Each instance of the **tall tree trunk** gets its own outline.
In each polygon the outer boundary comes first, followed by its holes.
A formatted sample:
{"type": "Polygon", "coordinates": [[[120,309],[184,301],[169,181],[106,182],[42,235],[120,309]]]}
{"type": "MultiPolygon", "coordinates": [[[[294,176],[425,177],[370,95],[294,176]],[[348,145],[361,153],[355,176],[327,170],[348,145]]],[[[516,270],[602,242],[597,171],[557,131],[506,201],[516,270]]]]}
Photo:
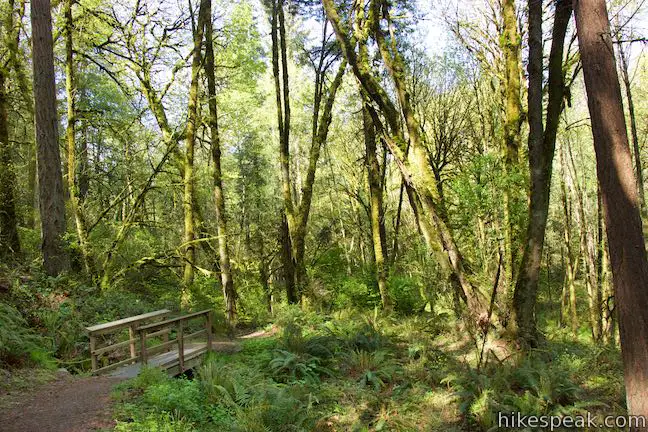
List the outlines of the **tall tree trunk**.
{"type": "Polygon", "coordinates": [[[189,300],[189,290],[194,278],[194,269],[196,256],[194,203],[195,197],[194,159],[196,135],[199,123],[197,110],[199,93],[199,78],[202,62],[202,45],[206,18],[207,0],[201,0],[198,14],[198,18],[193,37],[193,53],[191,71],[191,79],[188,103],[188,117],[184,166],[184,176],[183,180],[184,186],[183,202],[184,222],[184,240],[185,248],[182,304],[186,306],[189,300]]]}
{"type": "Polygon", "coordinates": [[[283,200],[282,221],[282,262],[286,290],[289,303],[298,303],[300,298],[299,291],[296,281],[296,266],[291,235],[294,231],[295,222],[290,169],[290,148],[289,144],[290,122],[290,108],[286,49],[283,7],[284,0],[272,0],[271,16],[272,62],[277,111],[280,151],[281,187],[283,200]],[[282,66],[280,69],[280,52],[281,51],[282,66]]]}
{"type": "Polygon", "coordinates": [[[17,226],[17,221],[15,201],[15,187],[16,181],[12,157],[12,147],[9,140],[8,105],[6,82],[6,72],[0,65],[0,259],[5,260],[9,258],[16,258],[20,251],[20,244],[17,226]]]}
{"type": "MultiPolygon", "coordinates": [[[[504,264],[504,281],[503,286],[498,295],[504,314],[503,320],[507,321],[512,298],[515,274],[516,254],[516,233],[514,209],[516,202],[520,199],[518,188],[514,183],[519,167],[519,151],[521,139],[521,128],[523,121],[521,99],[521,64],[520,60],[521,38],[519,34],[515,0],[503,0],[501,4],[502,22],[502,33],[500,37],[500,42],[504,60],[504,123],[503,128],[504,132],[503,165],[507,186],[503,192],[505,257],[504,264]]],[[[537,67],[534,57],[534,45],[537,35],[531,34],[530,39],[530,60],[529,64],[530,82],[529,97],[531,102],[536,96],[537,92],[532,84],[533,76],[537,67]]],[[[539,119],[539,132],[535,132],[534,128],[538,129],[538,124],[530,124],[530,140],[539,139],[542,129],[542,110],[537,114],[533,113],[533,106],[529,113],[539,119]]],[[[541,9],[539,18],[540,22],[536,23],[537,19],[533,14],[535,4],[532,0],[530,4],[529,27],[530,34],[542,24],[541,9]]],[[[542,42],[540,35],[540,50],[542,42]]],[[[540,63],[540,76],[542,67],[540,63]]]]}
{"type": "Polygon", "coordinates": [[[621,75],[624,85],[628,107],[631,131],[632,143],[634,154],[635,169],[640,207],[644,217],[648,217],[648,211],[646,206],[643,174],[636,119],[634,103],[629,72],[628,57],[624,50],[620,35],[617,42],[619,57],[621,64],[621,75]]]}
{"type": "Polygon", "coordinates": [[[384,225],[383,188],[380,172],[380,165],[377,158],[376,151],[376,135],[374,126],[366,105],[363,105],[363,124],[365,147],[365,161],[367,169],[370,201],[369,205],[370,209],[370,223],[371,227],[376,279],[380,295],[383,308],[387,310],[391,308],[391,302],[387,288],[387,258],[386,239],[384,225]]]}
{"type": "Polygon", "coordinates": [[[575,6],[577,31],[592,127],[597,164],[597,174],[602,194],[616,302],[618,306],[619,325],[628,411],[630,415],[641,415],[648,418],[648,263],[642,229],[638,198],[637,185],[635,181],[622,104],[621,92],[615,62],[607,9],[605,0],[577,0],[575,6]]]}
{"type": "Polygon", "coordinates": [[[518,334],[525,346],[534,347],[537,342],[537,334],[535,312],[538,285],[550,200],[551,177],[559,119],[563,106],[564,86],[563,63],[564,40],[572,11],[571,0],[557,0],[552,36],[552,43],[549,61],[548,103],[547,108],[546,127],[543,131],[542,110],[542,83],[543,79],[542,66],[543,51],[542,44],[542,2],[538,0],[529,0],[529,91],[528,98],[529,136],[528,141],[531,182],[527,238],[513,297],[513,308],[518,334]]]}
{"type": "MultiPolygon", "coordinates": [[[[324,81],[325,76],[320,66],[316,72],[320,88],[315,104],[313,124],[313,131],[306,178],[302,186],[301,200],[296,209],[296,213],[294,232],[290,234],[293,241],[293,253],[296,266],[296,283],[301,294],[306,283],[306,270],[304,257],[305,253],[305,242],[312,201],[312,197],[318,163],[322,148],[326,143],[329,129],[332,119],[332,112],[337,92],[342,82],[346,67],[346,62],[342,61],[338,68],[336,75],[328,90],[328,94],[325,93],[324,81]],[[323,111],[321,105],[324,101],[323,111]]],[[[322,65],[324,60],[324,53],[319,64],[322,65]]]]}
{"type": "Polygon", "coordinates": [[[600,336],[599,330],[601,317],[601,310],[599,286],[597,279],[596,253],[594,243],[593,234],[590,229],[585,211],[585,197],[583,191],[583,186],[578,179],[576,167],[570,142],[567,146],[567,152],[573,175],[573,189],[576,206],[576,211],[575,215],[576,223],[579,227],[579,234],[580,254],[584,262],[584,273],[586,289],[588,296],[589,318],[592,335],[596,342],[600,336]]]}
{"type": "MultiPolygon", "coordinates": [[[[218,110],[216,96],[215,65],[213,47],[213,37],[211,5],[211,0],[205,0],[206,13],[205,31],[206,55],[205,68],[207,77],[209,105],[209,122],[211,137],[211,148],[213,167],[214,198],[217,227],[218,241],[219,265],[223,292],[226,306],[227,319],[230,326],[234,326],[236,322],[236,301],[237,297],[231,267],[228,243],[228,234],[225,201],[221,165],[221,151],[218,121],[218,110]]],[[[267,275],[265,279],[267,285],[267,275]]]]}
{"type": "Polygon", "coordinates": [[[572,207],[569,198],[571,186],[567,187],[566,183],[569,179],[569,174],[566,168],[564,150],[561,153],[561,168],[562,173],[561,184],[562,201],[564,220],[563,236],[564,240],[565,256],[565,275],[561,305],[561,309],[563,320],[562,324],[566,324],[568,314],[572,331],[576,336],[578,328],[577,304],[575,282],[578,271],[578,261],[574,255],[572,247],[572,207]]]}
{"type": "Polygon", "coordinates": [[[53,49],[51,7],[49,0],[32,0],[31,5],[34,104],[38,167],[39,195],[42,235],[42,249],[45,272],[50,275],[56,275],[69,268],[69,258],[65,250],[62,237],[66,230],[64,195],[60,153],[58,143],[58,122],[56,108],[56,96],[53,49]]]}
{"type": "Polygon", "coordinates": [[[64,7],[65,27],[65,43],[66,59],[65,66],[66,82],[67,116],[66,138],[67,144],[67,176],[70,201],[74,216],[79,245],[85,269],[90,278],[94,275],[94,265],[89,246],[86,219],[82,207],[80,188],[77,179],[77,155],[76,132],[77,115],[76,104],[77,90],[75,72],[73,40],[73,30],[74,26],[72,12],[72,5],[74,0],[66,0],[64,7]]]}

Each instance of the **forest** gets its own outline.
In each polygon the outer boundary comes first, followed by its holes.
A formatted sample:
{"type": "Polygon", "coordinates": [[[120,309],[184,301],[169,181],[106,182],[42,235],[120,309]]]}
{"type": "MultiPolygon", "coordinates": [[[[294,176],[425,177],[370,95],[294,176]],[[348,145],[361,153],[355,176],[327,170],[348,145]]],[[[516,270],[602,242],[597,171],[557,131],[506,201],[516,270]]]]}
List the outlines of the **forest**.
{"type": "Polygon", "coordinates": [[[639,0],[0,0],[0,431],[179,431],[402,431],[615,430],[648,431],[648,210],[646,181],[648,158],[648,3],[639,0]],[[175,367],[155,367],[153,352],[176,353],[175,367]]]}

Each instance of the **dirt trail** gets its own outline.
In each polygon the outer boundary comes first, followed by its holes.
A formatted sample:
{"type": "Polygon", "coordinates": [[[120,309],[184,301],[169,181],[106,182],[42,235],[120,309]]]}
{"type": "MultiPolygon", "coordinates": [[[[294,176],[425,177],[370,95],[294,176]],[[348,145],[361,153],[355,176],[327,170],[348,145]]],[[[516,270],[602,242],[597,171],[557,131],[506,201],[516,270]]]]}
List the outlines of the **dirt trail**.
{"type": "MultiPolygon", "coordinates": [[[[114,426],[111,409],[112,405],[110,394],[113,387],[124,379],[111,377],[75,377],[65,373],[53,381],[38,387],[27,393],[11,398],[9,405],[0,410],[0,432],[87,432],[110,429],[114,426]]],[[[233,340],[218,340],[214,342],[213,350],[225,353],[234,353],[241,349],[238,340],[268,336],[272,333],[259,331],[240,336],[233,340]]]]}
{"type": "Polygon", "coordinates": [[[120,379],[104,377],[91,377],[77,378],[69,375],[44,385],[33,392],[21,396],[8,407],[0,411],[0,431],[5,432],[87,432],[113,427],[114,423],[112,419],[110,394],[113,386],[121,381],[120,379]]]}

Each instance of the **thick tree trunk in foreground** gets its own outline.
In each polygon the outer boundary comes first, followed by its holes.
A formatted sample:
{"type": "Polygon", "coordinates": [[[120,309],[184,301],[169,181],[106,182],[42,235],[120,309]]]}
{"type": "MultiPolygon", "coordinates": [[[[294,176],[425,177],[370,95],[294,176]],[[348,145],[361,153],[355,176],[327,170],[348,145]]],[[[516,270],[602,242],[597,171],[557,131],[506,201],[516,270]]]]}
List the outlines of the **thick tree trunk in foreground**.
{"type": "Polygon", "coordinates": [[[62,237],[66,229],[65,209],[60,155],[58,143],[58,128],[52,35],[51,8],[49,0],[32,0],[31,5],[31,14],[33,53],[33,68],[35,120],[38,166],[39,198],[42,233],[42,249],[45,272],[50,275],[56,275],[69,268],[69,259],[64,249],[62,237]]]}
{"type": "Polygon", "coordinates": [[[592,126],[597,164],[597,173],[603,201],[614,287],[619,319],[619,325],[628,411],[632,415],[642,415],[648,418],[648,261],[643,237],[637,189],[621,100],[621,92],[616,69],[607,10],[605,0],[576,0],[575,7],[577,30],[592,126]]]}
{"type": "Polygon", "coordinates": [[[65,43],[66,61],[65,65],[67,108],[67,119],[66,136],[68,156],[67,161],[67,177],[71,206],[73,211],[79,244],[86,272],[92,277],[94,273],[94,266],[91,254],[89,249],[87,225],[82,207],[82,201],[79,183],[77,179],[77,158],[76,130],[77,117],[76,102],[77,92],[73,51],[73,27],[72,6],[73,0],[66,0],[64,12],[65,20],[65,43]]]}
{"type": "Polygon", "coordinates": [[[383,190],[380,173],[380,167],[376,153],[376,135],[374,126],[369,113],[367,107],[363,105],[363,123],[365,147],[365,154],[368,177],[369,192],[370,198],[370,219],[376,278],[383,308],[386,309],[391,309],[391,303],[387,289],[387,256],[384,222],[383,195],[383,190]]]}
{"type": "Polygon", "coordinates": [[[232,275],[228,242],[228,233],[225,206],[225,198],[222,179],[220,137],[218,123],[218,110],[216,96],[215,65],[213,47],[213,33],[211,15],[211,0],[206,0],[205,4],[206,10],[205,34],[206,54],[205,68],[208,86],[209,114],[209,123],[211,138],[211,146],[213,169],[214,198],[217,227],[218,241],[219,265],[223,292],[226,306],[227,319],[231,327],[236,324],[236,302],[237,296],[232,275]]]}
{"type": "Polygon", "coordinates": [[[564,41],[572,10],[571,0],[557,0],[549,62],[548,98],[546,126],[543,131],[542,106],[542,59],[543,55],[542,42],[542,2],[538,0],[529,0],[529,114],[529,162],[531,182],[527,238],[513,297],[513,309],[518,336],[526,347],[534,347],[537,343],[537,334],[535,312],[538,285],[550,200],[551,175],[560,114],[563,108],[564,85],[563,66],[564,41]]]}

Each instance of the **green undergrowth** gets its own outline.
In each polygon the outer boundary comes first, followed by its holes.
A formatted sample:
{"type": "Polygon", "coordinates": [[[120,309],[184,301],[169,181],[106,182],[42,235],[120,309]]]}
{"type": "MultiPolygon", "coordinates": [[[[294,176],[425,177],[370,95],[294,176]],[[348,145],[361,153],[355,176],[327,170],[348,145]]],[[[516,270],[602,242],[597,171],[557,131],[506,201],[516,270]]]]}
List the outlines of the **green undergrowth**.
{"type": "MultiPolygon", "coordinates": [[[[496,424],[498,412],[518,411],[538,415],[572,415],[589,411],[611,414],[623,412],[618,352],[612,349],[597,349],[591,346],[569,344],[558,339],[548,341],[546,349],[523,360],[514,357],[500,362],[491,360],[478,370],[465,353],[472,350],[469,343],[456,350],[447,348],[453,326],[450,319],[429,314],[411,317],[344,310],[328,315],[306,312],[293,308],[283,308],[274,321],[279,330],[274,336],[243,341],[239,352],[233,354],[213,353],[191,377],[171,378],[156,370],[147,370],[138,377],[119,386],[115,395],[118,401],[116,431],[470,431],[491,430],[496,424]]],[[[455,335],[454,342],[462,341],[455,335]]]]}

